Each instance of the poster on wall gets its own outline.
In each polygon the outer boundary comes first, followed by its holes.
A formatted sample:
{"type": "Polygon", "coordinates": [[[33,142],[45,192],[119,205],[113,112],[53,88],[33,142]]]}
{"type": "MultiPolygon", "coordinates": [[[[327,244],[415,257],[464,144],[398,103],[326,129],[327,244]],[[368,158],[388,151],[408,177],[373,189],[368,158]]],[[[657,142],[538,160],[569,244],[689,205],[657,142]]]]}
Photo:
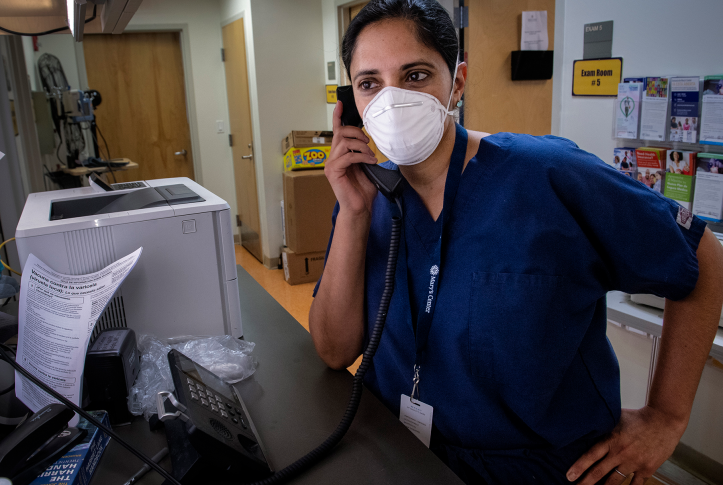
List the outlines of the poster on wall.
{"type": "Polygon", "coordinates": [[[666,132],[669,92],[669,77],[647,77],[643,95],[641,119],[641,131],[640,138],[646,140],[664,141],[666,132]]]}
{"type": "Polygon", "coordinates": [[[698,116],[699,110],[700,88],[700,78],[696,76],[692,77],[675,77],[670,80],[671,100],[670,137],[670,141],[674,141],[690,143],[696,143],[699,126],[699,121],[698,116]]]}
{"type": "Polygon", "coordinates": [[[701,123],[700,143],[704,144],[723,145],[723,75],[709,76],[704,77],[702,118],[701,123]]]}
{"type": "Polygon", "coordinates": [[[638,139],[638,125],[640,105],[640,94],[642,90],[643,84],[637,83],[620,83],[618,89],[618,95],[616,103],[616,126],[615,133],[617,138],[638,139]]]}

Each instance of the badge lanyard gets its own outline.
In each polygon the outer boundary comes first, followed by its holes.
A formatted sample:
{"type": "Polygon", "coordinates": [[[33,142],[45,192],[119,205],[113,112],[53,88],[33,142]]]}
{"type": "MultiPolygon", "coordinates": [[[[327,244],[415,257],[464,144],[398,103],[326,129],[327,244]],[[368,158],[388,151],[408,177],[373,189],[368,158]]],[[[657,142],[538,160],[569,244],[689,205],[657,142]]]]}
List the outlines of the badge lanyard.
{"type": "Polygon", "coordinates": [[[466,154],[468,137],[466,129],[455,123],[456,129],[455,142],[446,178],[443,207],[440,217],[440,224],[441,228],[440,235],[433,252],[429,272],[430,278],[426,296],[421,303],[416,326],[416,350],[412,392],[409,399],[413,402],[419,398],[419,388],[421,364],[423,360],[426,349],[436,304],[438,290],[441,273],[441,254],[445,225],[449,221],[451,212],[460,182],[466,154]]]}

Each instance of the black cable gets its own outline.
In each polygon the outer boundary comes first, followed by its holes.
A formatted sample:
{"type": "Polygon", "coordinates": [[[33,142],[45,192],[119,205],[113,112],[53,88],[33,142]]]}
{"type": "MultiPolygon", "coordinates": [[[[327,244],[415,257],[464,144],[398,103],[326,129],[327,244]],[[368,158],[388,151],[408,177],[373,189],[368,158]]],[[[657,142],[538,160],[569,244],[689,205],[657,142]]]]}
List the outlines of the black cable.
{"type": "MultiPolygon", "coordinates": [[[[114,172],[110,164],[112,159],[110,153],[108,145],[106,140],[96,121],[95,126],[105,145],[106,153],[106,154],[108,158],[108,168],[112,175],[115,183],[117,183],[117,180],[114,172]]],[[[96,145],[97,143],[97,138],[96,140],[96,145]]]]}
{"type": "Polygon", "coordinates": [[[174,485],[182,485],[173,476],[145,455],[120,438],[116,433],[85,411],[48,386],[33,375],[8,356],[4,349],[10,349],[5,345],[0,343],[0,357],[10,364],[14,369],[53,397],[79,414],[95,426],[102,430],[122,446],[157,472],[170,483],[174,485]]]}
{"type": "MultiPolygon", "coordinates": [[[[363,378],[369,367],[376,352],[381,337],[393,291],[401,232],[401,217],[393,217],[390,242],[390,248],[385,276],[384,289],[377,314],[375,324],[366,349],[363,354],[362,361],[354,376],[351,396],[344,415],[334,432],[319,446],[295,462],[264,480],[259,481],[248,485],[269,485],[281,483],[288,480],[314,465],[327,455],[341,440],[351,426],[361,400],[363,385],[363,378]]],[[[401,205],[398,197],[395,201],[401,210],[401,205]]]]}
{"type": "MultiPolygon", "coordinates": [[[[390,247],[384,281],[384,288],[372,333],[362,357],[362,361],[353,378],[352,393],[344,415],[334,431],[323,443],[292,464],[277,472],[268,478],[248,485],[269,485],[281,483],[294,477],[320,461],[339,443],[351,426],[360,404],[363,388],[363,379],[378,348],[394,288],[394,283],[401,236],[402,213],[399,217],[393,216],[390,241],[390,247]]],[[[122,440],[111,430],[74,404],[36,378],[13,360],[9,359],[3,348],[10,348],[0,343],[0,356],[14,367],[17,371],[67,406],[107,433],[120,444],[168,480],[171,484],[180,485],[180,483],[153,461],[122,440]]],[[[402,205],[397,197],[396,202],[401,211],[402,205]]]]}
{"type": "MultiPolygon", "coordinates": [[[[24,33],[11,30],[0,26],[0,30],[9,34],[17,35],[22,36],[41,36],[45,35],[64,31],[69,30],[68,26],[61,27],[42,32],[34,33],[24,33]]],[[[92,17],[86,19],[84,23],[86,24],[96,19],[96,15],[97,5],[94,5],[92,17]]]]}

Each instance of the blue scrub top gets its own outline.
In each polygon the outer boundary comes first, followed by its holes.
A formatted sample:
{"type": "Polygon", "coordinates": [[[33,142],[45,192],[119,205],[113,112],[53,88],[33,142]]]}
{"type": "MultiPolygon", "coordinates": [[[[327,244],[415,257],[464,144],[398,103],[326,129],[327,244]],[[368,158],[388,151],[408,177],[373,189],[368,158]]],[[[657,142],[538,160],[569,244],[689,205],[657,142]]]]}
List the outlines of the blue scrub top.
{"type": "MultiPolygon", "coordinates": [[[[706,224],[695,216],[687,229],[677,222],[679,205],[624,175],[565,138],[501,133],[483,138],[478,151],[465,168],[445,230],[438,293],[420,385],[420,400],[434,407],[432,448],[436,443],[474,450],[558,449],[608,433],[621,417],[619,365],[606,335],[606,293],[615,289],[631,293],[651,293],[677,301],[690,294],[698,279],[697,247],[706,224]]],[[[394,291],[380,344],[364,384],[398,416],[401,395],[411,393],[415,351],[414,323],[429,282],[429,259],[440,234],[439,222],[434,221],[416,193],[408,184],[403,194],[404,226],[394,291]]],[[[366,254],[365,289],[367,336],[371,331],[381,297],[390,239],[390,220],[399,210],[380,194],[374,201],[366,254]]],[[[387,161],[385,167],[398,169],[387,161]]]]}

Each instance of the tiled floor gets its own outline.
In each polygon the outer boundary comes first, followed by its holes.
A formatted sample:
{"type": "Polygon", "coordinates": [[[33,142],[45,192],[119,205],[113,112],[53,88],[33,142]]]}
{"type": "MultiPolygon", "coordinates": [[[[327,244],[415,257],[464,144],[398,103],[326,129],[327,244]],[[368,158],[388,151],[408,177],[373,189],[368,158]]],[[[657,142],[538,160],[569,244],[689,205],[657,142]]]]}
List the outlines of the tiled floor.
{"type": "MultiPolygon", "coordinates": [[[[285,282],[282,270],[270,270],[261,263],[242,246],[236,244],[235,248],[237,264],[241,265],[265,290],[307,330],[309,330],[308,315],[313,299],[312,295],[315,283],[309,283],[292,286],[285,282]]],[[[354,373],[360,364],[361,358],[348,368],[350,372],[354,373]]]]}

